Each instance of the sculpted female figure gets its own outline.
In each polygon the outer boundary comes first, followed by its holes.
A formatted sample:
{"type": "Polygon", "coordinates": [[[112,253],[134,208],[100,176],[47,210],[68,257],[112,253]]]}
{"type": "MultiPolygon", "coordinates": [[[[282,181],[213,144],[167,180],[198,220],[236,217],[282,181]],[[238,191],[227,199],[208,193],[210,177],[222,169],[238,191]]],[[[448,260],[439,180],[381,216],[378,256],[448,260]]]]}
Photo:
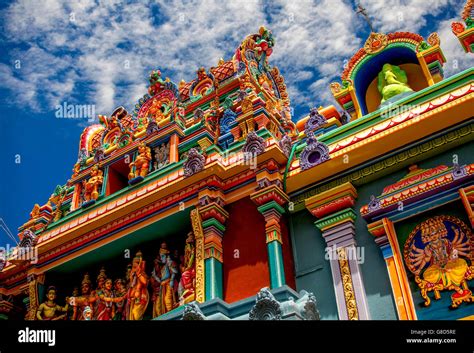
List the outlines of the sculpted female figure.
{"type": "Polygon", "coordinates": [[[180,305],[188,303],[194,300],[195,296],[195,246],[194,244],[195,240],[193,232],[189,232],[186,241],[183,264],[181,266],[181,278],[178,291],[180,299],[180,305]]]}
{"type": "Polygon", "coordinates": [[[412,90],[407,83],[408,81],[406,73],[396,65],[384,64],[382,70],[378,75],[378,89],[382,97],[381,103],[383,103],[387,100],[399,94],[406,92],[412,92],[412,90]]]}
{"type": "Polygon", "coordinates": [[[114,283],[114,292],[115,312],[115,316],[114,314],[113,320],[121,320],[125,319],[125,310],[124,310],[127,291],[125,287],[124,281],[121,279],[116,279],[114,283]]]}
{"type": "Polygon", "coordinates": [[[89,301],[89,305],[91,305],[91,309],[93,310],[93,320],[97,320],[99,300],[99,294],[103,289],[107,278],[104,267],[102,267],[98,276],[96,280],[97,286],[97,288],[91,292],[89,301]]]}
{"type": "Polygon", "coordinates": [[[113,301],[114,297],[114,294],[112,290],[112,279],[107,279],[104,284],[104,288],[99,291],[98,292],[97,318],[97,320],[105,321],[112,320],[115,314],[115,309],[113,301]]]}

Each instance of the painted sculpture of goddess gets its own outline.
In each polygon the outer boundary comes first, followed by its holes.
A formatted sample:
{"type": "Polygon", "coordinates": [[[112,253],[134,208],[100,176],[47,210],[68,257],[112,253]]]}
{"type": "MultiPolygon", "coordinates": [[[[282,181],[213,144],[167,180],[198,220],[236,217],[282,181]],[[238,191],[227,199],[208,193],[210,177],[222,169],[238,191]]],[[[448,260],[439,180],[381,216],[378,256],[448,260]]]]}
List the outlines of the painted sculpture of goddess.
{"type": "Polygon", "coordinates": [[[179,296],[179,301],[181,306],[195,300],[195,279],[196,275],[195,270],[195,239],[194,234],[192,231],[187,234],[186,243],[184,253],[184,260],[180,267],[181,273],[181,277],[178,290],[179,296]]]}
{"type": "Polygon", "coordinates": [[[406,72],[399,68],[398,66],[389,64],[388,63],[383,65],[382,71],[378,75],[378,89],[382,97],[381,103],[384,103],[385,101],[402,93],[409,92],[413,91],[407,83],[408,81],[407,77],[406,72]]]}

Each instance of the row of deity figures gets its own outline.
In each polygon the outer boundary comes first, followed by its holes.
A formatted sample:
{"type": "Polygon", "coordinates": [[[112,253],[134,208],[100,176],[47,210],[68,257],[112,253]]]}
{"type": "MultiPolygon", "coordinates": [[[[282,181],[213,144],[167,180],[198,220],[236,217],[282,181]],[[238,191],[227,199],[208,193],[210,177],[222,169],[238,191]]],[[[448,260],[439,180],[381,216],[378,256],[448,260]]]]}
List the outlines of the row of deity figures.
{"type": "Polygon", "coordinates": [[[47,289],[45,301],[38,308],[36,315],[37,320],[99,320],[103,321],[114,320],[141,320],[151,301],[152,305],[152,316],[155,318],[195,299],[195,243],[194,235],[191,231],[186,238],[185,253],[181,255],[176,251],[171,253],[166,242],[162,242],[158,253],[153,262],[153,268],[150,275],[146,274],[145,263],[142,253],[138,251],[132,261],[127,267],[125,279],[112,279],[107,277],[105,269],[101,269],[97,279],[97,288],[92,290],[92,283],[88,274],[84,275],[80,289],[75,288],[71,297],[67,297],[65,306],[56,305],[56,288],[52,286],[47,289]]]}

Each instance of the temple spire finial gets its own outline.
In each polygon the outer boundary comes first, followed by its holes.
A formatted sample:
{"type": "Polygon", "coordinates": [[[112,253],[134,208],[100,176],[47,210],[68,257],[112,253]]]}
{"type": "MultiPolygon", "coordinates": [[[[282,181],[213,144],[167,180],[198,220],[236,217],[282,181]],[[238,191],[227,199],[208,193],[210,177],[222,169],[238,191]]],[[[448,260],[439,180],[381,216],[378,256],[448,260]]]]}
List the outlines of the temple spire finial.
{"type": "Polygon", "coordinates": [[[369,17],[366,9],[358,2],[356,6],[357,6],[356,14],[361,14],[364,18],[368,24],[372,33],[374,33],[375,32],[373,27],[372,22],[369,17]]]}

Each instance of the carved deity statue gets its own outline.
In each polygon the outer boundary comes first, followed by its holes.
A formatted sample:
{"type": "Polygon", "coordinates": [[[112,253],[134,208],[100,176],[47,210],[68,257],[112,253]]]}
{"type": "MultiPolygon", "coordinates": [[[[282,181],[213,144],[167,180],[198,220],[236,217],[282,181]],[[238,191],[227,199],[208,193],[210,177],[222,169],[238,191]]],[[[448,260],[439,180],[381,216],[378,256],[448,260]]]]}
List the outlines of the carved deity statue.
{"type": "Polygon", "coordinates": [[[446,238],[447,230],[442,221],[438,220],[430,219],[422,225],[421,232],[422,241],[426,245],[424,249],[414,249],[417,255],[412,257],[412,262],[417,268],[416,275],[420,273],[427,263],[429,265],[423,273],[423,279],[433,284],[438,284],[441,280],[445,288],[450,286],[460,295],[464,295],[464,289],[460,287],[465,283],[464,277],[468,267],[467,262],[458,256],[459,251],[464,248],[457,249],[457,245],[459,241],[465,235],[460,233],[458,229],[453,230],[456,235],[452,242],[446,238]]]}
{"type": "Polygon", "coordinates": [[[431,302],[428,292],[433,291],[435,300],[441,299],[441,291],[455,291],[451,295],[452,308],[457,308],[462,302],[474,302],[474,297],[468,286],[468,281],[474,278],[474,266],[467,261],[471,256],[472,233],[464,223],[455,217],[451,216],[436,216],[426,220],[418,225],[411,233],[405,245],[405,261],[409,269],[415,276],[415,281],[420,289],[421,295],[425,301],[424,305],[429,306],[431,302]]]}
{"type": "Polygon", "coordinates": [[[272,81],[268,78],[267,74],[263,73],[258,76],[258,82],[259,84],[262,88],[264,90],[273,97],[275,96],[275,93],[273,88],[272,81]]]}
{"type": "Polygon", "coordinates": [[[166,242],[162,242],[159,253],[154,262],[154,267],[152,277],[153,278],[154,296],[153,308],[154,316],[158,316],[166,313],[174,309],[176,306],[177,301],[175,297],[175,292],[174,290],[176,277],[179,271],[175,262],[171,257],[166,242]]]}
{"type": "Polygon", "coordinates": [[[142,131],[146,129],[148,120],[146,116],[143,115],[138,118],[137,132],[138,132],[142,131]]]}
{"type": "Polygon", "coordinates": [[[112,279],[109,278],[105,280],[103,288],[97,292],[98,299],[97,303],[96,316],[96,320],[105,321],[111,320],[114,318],[115,314],[114,297],[114,293],[112,289],[112,279]]]}
{"type": "Polygon", "coordinates": [[[99,196],[99,189],[103,182],[103,172],[99,169],[98,165],[94,165],[91,170],[90,177],[87,181],[83,181],[84,193],[84,201],[87,202],[92,200],[96,200],[99,196]]]}
{"type": "Polygon", "coordinates": [[[163,112],[164,107],[163,102],[159,101],[158,99],[154,98],[150,107],[148,111],[148,116],[152,117],[156,123],[160,123],[161,121],[165,119],[164,110],[163,112]]]}
{"type": "Polygon", "coordinates": [[[30,213],[30,219],[34,219],[33,220],[39,217],[40,212],[40,208],[39,204],[35,204],[31,212],[30,213]]]}
{"type": "Polygon", "coordinates": [[[127,290],[125,286],[125,282],[121,279],[116,279],[114,283],[114,293],[113,293],[115,305],[115,314],[113,318],[113,320],[122,320],[126,319],[125,314],[125,304],[124,302],[126,298],[127,290]]]}
{"type": "Polygon", "coordinates": [[[154,166],[155,170],[159,169],[163,167],[169,163],[169,150],[170,148],[169,143],[162,143],[161,145],[154,148],[155,156],[155,161],[154,166]]]}
{"type": "Polygon", "coordinates": [[[138,147],[138,155],[135,160],[135,161],[129,164],[130,170],[129,177],[128,175],[129,180],[133,179],[139,176],[144,177],[148,174],[149,168],[150,163],[152,158],[151,156],[151,152],[150,148],[146,146],[145,142],[141,142],[138,147]]]}
{"type": "Polygon", "coordinates": [[[193,232],[189,232],[187,237],[186,242],[184,253],[184,257],[183,262],[180,267],[181,273],[181,277],[178,290],[179,298],[179,304],[183,305],[195,300],[195,279],[196,275],[195,270],[195,240],[193,232]]]}
{"type": "Polygon", "coordinates": [[[91,282],[87,273],[86,273],[81,283],[81,294],[79,297],[75,297],[71,298],[70,303],[73,307],[73,311],[72,320],[85,320],[83,313],[87,306],[89,308],[89,302],[91,294],[91,282]]]}
{"type": "Polygon", "coordinates": [[[132,267],[130,273],[130,286],[127,294],[128,320],[141,320],[149,302],[149,296],[147,288],[148,278],[145,272],[145,261],[143,260],[141,251],[137,253],[132,262],[132,267]]]}
{"type": "Polygon", "coordinates": [[[198,80],[199,81],[201,81],[207,78],[208,78],[208,76],[204,67],[200,67],[197,72],[198,80]]]}
{"type": "Polygon", "coordinates": [[[67,302],[64,307],[60,306],[55,302],[56,296],[56,289],[54,286],[50,286],[47,291],[46,298],[48,299],[40,305],[37,310],[36,316],[38,320],[50,320],[52,321],[65,319],[67,315],[68,307],[67,302]]]}
{"type": "Polygon", "coordinates": [[[160,70],[153,70],[150,75],[149,80],[150,84],[148,90],[149,96],[153,96],[157,93],[162,90],[165,84],[168,79],[164,80],[162,79],[160,70]]]}
{"type": "Polygon", "coordinates": [[[407,81],[407,76],[405,72],[397,66],[389,64],[384,64],[382,70],[378,75],[378,89],[382,96],[382,103],[391,98],[402,93],[407,92],[412,92],[413,90],[408,86],[407,81]]]}
{"type": "Polygon", "coordinates": [[[96,280],[97,286],[96,290],[91,291],[89,302],[91,306],[93,313],[92,317],[94,320],[98,320],[98,308],[100,304],[100,300],[99,295],[102,291],[104,289],[105,283],[107,279],[106,272],[104,267],[102,267],[96,280]]]}

